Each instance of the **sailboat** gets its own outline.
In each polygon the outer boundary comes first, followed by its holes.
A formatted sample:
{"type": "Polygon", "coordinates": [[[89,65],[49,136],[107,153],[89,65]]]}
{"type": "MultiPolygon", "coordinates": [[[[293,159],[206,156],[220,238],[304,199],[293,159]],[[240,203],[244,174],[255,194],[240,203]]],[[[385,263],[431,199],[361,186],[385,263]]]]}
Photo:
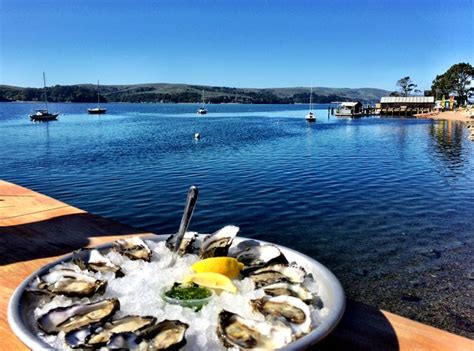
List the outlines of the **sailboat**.
{"type": "Polygon", "coordinates": [[[205,108],[204,97],[204,90],[202,90],[202,100],[201,107],[197,110],[197,114],[202,115],[207,113],[207,109],[205,108]]]}
{"type": "Polygon", "coordinates": [[[34,121],[45,121],[56,120],[59,114],[60,113],[51,113],[48,111],[48,107],[46,89],[45,73],[43,72],[44,93],[43,95],[44,99],[45,107],[44,109],[37,109],[34,114],[29,115],[30,119],[34,121]]]}
{"type": "Polygon", "coordinates": [[[309,112],[306,116],[305,119],[309,122],[314,122],[316,121],[316,117],[312,110],[313,110],[312,95],[312,91],[313,89],[311,85],[310,96],[310,101],[309,112]]]}
{"type": "Polygon", "coordinates": [[[98,100],[97,107],[95,108],[89,108],[88,111],[89,114],[105,114],[106,112],[106,108],[100,108],[100,90],[99,81],[97,81],[97,102],[98,100]]]}

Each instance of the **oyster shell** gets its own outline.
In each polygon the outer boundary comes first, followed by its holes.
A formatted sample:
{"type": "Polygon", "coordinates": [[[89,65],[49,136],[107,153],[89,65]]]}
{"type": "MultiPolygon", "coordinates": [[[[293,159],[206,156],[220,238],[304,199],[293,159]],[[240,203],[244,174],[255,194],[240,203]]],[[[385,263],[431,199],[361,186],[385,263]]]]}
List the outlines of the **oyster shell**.
{"type": "Polygon", "coordinates": [[[224,227],[212,234],[206,236],[203,240],[201,244],[200,251],[199,255],[202,259],[212,257],[227,256],[229,248],[231,245],[233,240],[237,234],[239,228],[233,225],[229,225],[224,227]]]}
{"type": "MultiPolygon", "coordinates": [[[[195,232],[186,232],[179,248],[178,253],[181,256],[188,253],[193,253],[194,249],[193,245],[197,238],[197,233],[195,232]]],[[[169,236],[165,243],[167,248],[173,251],[176,242],[176,238],[177,234],[174,234],[169,236]]]]}
{"type": "Polygon", "coordinates": [[[186,343],[185,333],[189,326],[189,325],[178,320],[165,320],[145,330],[142,335],[143,340],[140,344],[140,348],[143,348],[153,350],[177,350],[184,346],[186,343]]]}
{"type": "Polygon", "coordinates": [[[133,237],[124,239],[115,242],[115,247],[118,252],[128,257],[133,260],[137,260],[140,259],[144,260],[148,262],[151,260],[152,253],[150,249],[143,240],[138,237],[133,237]]]}
{"type": "Polygon", "coordinates": [[[234,313],[224,310],[220,312],[218,319],[217,333],[226,347],[237,347],[243,349],[277,349],[283,347],[292,341],[292,329],[279,320],[275,320],[271,323],[267,321],[258,321],[244,318],[234,313]]]}
{"type": "Polygon", "coordinates": [[[113,334],[128,332],[136,332],[152,325],[156,322],[156,318],[152,317],[131,316],[127,316],[122,318],[110,321],[103,325],[97,324],[88,326],[68,332],[65,336],[66,343],[73,348],[95,348],[103,346],[107,344],[113,334]]]}
{"type": "Polygon", "coordinates": [[[104,321],[109,318],[121,307],[118,299],[113,298],[86,304],[77,304],[65,307],[60,307],[52,309],[38,319],[37,323],[39,328],[47,334],[56,334],[62,331],[65,332],[80,328],[87,325],[104,321]]]}
{"type": "Polygon", "coordinates": [[[282,295],[283,296],[269,297],[271,298],[266,297],[256,300],[252,300],[252,304],[260,313],[278,318],[282,317],[289,323],[297,338],[298,337],[311,331],[311,318],[309,306],[300,299],[292,296],[282,295]]]}
{"type": "Polygon", "coordinates": [[[269,244],[265,244],[260,246],[254,246],[248,247],[236,255],[237,260],[243,263],[245,266],[243,274],[252,270],[256,270],[257,269],[268,265],[280,263],[283,264],[288,264],[288,261],[279,248],[274,245],[269,244]]]}
{"type": "Polygon", "coordinates": [[[286,282],[281,282],[279,283],[275,283],[264,286],[262,288],[267,295],[274,296],[279,296],[284,295],[296,297],[302,300],[307,304],[313,304],[315,297],[304,285],[300,284],[293,284],[286,282]]]}
{"type": "MultiPolygon", "coordinates": [[[[114,264],[111,260],[104,256],[101,252],[96,249],[88,250],[87,248],[85,257],[83,260],[77,253],[73,259],[73,262],[83,270],[87,270],[95,272],[110,272],[114,273],[116,277],[123,277],[124,273],[122,272],[120,267],[114,264]]],[[[83,251],[82,249],[78,252],[83,251]]]]}
{"type": "Polygon", "coordinates": [[[298,266],[295,264],[286,265],[284,264],[275,264],[258,269],[249,273],[247,276],[253,280],[257,288],[259,288],[271,284],[281,282],[287,282],[295,284],[299,284],[303,282],[305,277],[306,273],[303,268],[298,266]]]}
{"type": "Polygon", "coordinates": [[[140,347],[141,337],[133,332],[124,332],[120,333],[112,334],[108,343],[107,344],[107,349],[112,350],[139,350],[141,351],[140,347]]]}
{"type": "Polygon", "coordinates": [[[242,241],[235,246],[234,246],[229,250],[229,254],[234,257],[239,253],[242,251],[243,251],[248,248],[256,246],[261,246],[261,244],[259,241],[252,239],[248,239],[242,241]]]}
{"type": "Polygon", "coordinates": [[[103,281],[98,279],[93,276],[84,273],[80,273],[68,268],[61,268],[59,269],[55,269],[40,277],[36,277],[30,284],[27,290],[34,293],[42,293],[54,295],[64,295],[70,297],[90,297],[97,293],[99,294],[103,294],[107,286],[107,281],[103,281]]]}
{"type": "Polygon", "coordinates": [[[113,335],[107,345],[108,349],[160,350],[172,351],[173,350],[178,350],[183,347],[186,343],[185,333],[189,326],[188,324],[175,320],[166,320],[146,328],[136,333],[118,333],[113,335]]]}

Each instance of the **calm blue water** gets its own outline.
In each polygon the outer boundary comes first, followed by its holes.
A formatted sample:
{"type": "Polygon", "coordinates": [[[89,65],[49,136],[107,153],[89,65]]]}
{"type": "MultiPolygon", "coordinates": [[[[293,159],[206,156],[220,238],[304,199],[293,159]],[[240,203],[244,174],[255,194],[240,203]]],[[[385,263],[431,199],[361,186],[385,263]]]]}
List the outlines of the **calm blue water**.
{"type": "Polygon", "coordinates": [[[241,235],[272,241],[294,248],[318,259],[335,272],[342,282],[349,297],[375,305],[466,335],[474,336],[470,316],[469,293],[473,277],[472,239],[474,231],[474,144],[467,139],[468,132],[462,124],[423,120],[366,118],[357,120],[328,118],[327,106],[320,106],[317,123],[309,124],[304,121],[306,105],[209,105],[209,115],[196,117],[196,105],[108,104],[108,115],[91,116],[84,113],[88,105],[76,104],[52,104],[49,109],[63,112],[58,122],[32,123],[26,116],[37,104],[0,104],[0,177],[46,194],[93,213],[159,233],[169,233],[177,231],[188,187],[193,184],[200,188],[200,196],[191,226],[192,231],[209,232],[231,223],[241,227],[241,235]],[[194,141],[194,132],[201,132],[202,140],[194,141]],[[420,300],[406,298],[415,295],[420,300]]]}

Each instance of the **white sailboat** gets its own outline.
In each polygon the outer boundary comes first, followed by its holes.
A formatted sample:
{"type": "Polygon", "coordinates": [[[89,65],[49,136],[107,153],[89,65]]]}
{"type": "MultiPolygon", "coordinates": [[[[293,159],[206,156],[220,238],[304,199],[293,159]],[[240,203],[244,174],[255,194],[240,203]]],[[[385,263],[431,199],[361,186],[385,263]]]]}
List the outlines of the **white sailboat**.
{"type": "Polygon", "coordinates": [[[202,100],[201,107],[197,110],[197,114],[202,115],[207,113],[207,109],[205,108],[204,95],[204,90],[202,90],[202,100]]]}
{"type": "Polygon", "coordinates": [[[310,96],[310,100],[309,111],[305,118],[308,122],[315,122],[316,120],[316,116],[313,112],[312,93],[312,91],[313,89],[311,85],[310,96]]]}
{"type": "Polygon", "coordinates": [[[34,121],[47,121],[56,120],[59,114],[60,113],[50,113],[48,110],[47,96],[46,89],[45,73],[43,72],[44,93],[43,94],[44,99],[45,107],[44,109],[37,109],[34,114],[29,115],[30,119],[34,121]]]}
{"type": "Polygon", "coordinates": [[[100,105],[100,90],[99,81],[97,81],[97,107],[95,108],[89,108],[88,111],[89,114],[105,114],[106,112],[106,108],[101,108],[100,105]]]}

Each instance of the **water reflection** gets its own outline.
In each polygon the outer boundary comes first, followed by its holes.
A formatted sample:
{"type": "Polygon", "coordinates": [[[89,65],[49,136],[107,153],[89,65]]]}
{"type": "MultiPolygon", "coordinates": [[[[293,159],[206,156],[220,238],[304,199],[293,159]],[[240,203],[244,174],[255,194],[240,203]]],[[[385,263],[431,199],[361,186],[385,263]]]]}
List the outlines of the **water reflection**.
{"type": "Polygon", "coordinates": [[[430,149],[435,150],[432,154],[440,159],[444,165],[441,169],[444,173],[446,170],[444,167],[451,171],[456,171],[464,165],[465,159],[464,160],[463,144],[466,140],[464,133],[464,128],[463,123],[451,121],[441,121],[438,123],[434,123],[429,126],[429,133],[430,137],[428,140],[430,149]]]}

